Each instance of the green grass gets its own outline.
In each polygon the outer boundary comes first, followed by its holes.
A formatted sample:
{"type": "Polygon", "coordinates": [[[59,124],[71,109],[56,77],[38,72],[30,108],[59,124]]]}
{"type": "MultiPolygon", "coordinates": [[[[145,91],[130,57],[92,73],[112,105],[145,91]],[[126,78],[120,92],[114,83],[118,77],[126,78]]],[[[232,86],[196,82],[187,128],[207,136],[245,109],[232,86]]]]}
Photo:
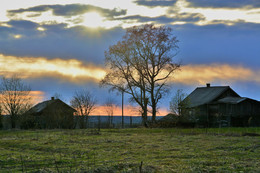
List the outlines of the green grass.
{"type": "Polygon", "coordinates": [[[0,131],[0,172],[95,172],[140,172],[140,168],[144,172],[260,172],[260,137],[243,136],[244,133],[255,133],[260,134],[260,128],[233,128],[211,129],[146,129],[141,128],[137,129],[103,129],[99,132],[91,130],[41,130],[19,131],[0,131]]]}

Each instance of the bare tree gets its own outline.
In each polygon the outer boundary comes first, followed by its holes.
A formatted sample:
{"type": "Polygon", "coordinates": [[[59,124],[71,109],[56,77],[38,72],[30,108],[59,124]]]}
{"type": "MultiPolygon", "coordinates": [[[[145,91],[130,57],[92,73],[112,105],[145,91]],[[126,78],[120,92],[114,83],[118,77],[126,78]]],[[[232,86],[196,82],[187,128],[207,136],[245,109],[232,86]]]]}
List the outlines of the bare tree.
{"type": "Polygon", "coordinates": [[[78,116],[80,116],[82,121],[81,122],[81,128],[85,128],[88,123],[88,118],[90,114],[96,107],[95,107],[97,102],[94,96],[92,96],[90,92],[86,90],[79,90],[81,91],[76,91],[74,95],[72,100],[70,102],[72,107],[76,109],[77,111],[78,116]]]}
{"type": "Polygon", "coordinates": [[[54,99],[59,99],[64,101],[64,99],[61,93],[55,92],[52,97],[56,98],[54,99]]]}
{"type": "Polygon", "coordinates": [[[114,100],[110,98],[108,98],[105,103],[104,105],[105,107],[105,111],[107,112],[108,118],[108,124],[110,128],[113,124],[113,118],[114,112],[117,106],[114,100]]]}
{"type": "Polygon", "coordinates": [[[32,97],[30,96],[30,92],[31,90],[29,86],[23,83],[23,82],[20,77],[14,76],[10,77],[12,78],[7,78],[3,77],[2,80],[0,87],[1,95],[1,105],[4,113],[10,115],[11,125],[12,129],[16,127],[16,122],[19,115],[21,115],[27,111],[32,106],[31,101],[32,97]]]}
{"type": "Polygon", "coordinates": [[[121,90],[125,87],[125,92],[131,95],[133,100],[142,108],[143,114],[142,112],[143,117],[147,117],[147,105],[151,106],[152,110],[152,120],[155,121],[157,109],[157,105],[159,101],[169,89],[167,85],[169,79],[175,70],[179,69],[180,65],[173,62],[173,58],[176,54],[178,40],[172,34],[171,28],[162,26],[160,27],[156,27],[152,25],[145,25],[141,27],[133,27],[128,29],[123,39],[116,44],[110,47],[108,52],[105,52],[106,60],[106,64],[110,69],[103,80],[102,79],[101,84],[110,86],[115,89],[121,90]]]}
{"type": "Polygon", "coordinates": [[[102,81],[100,82],[101,86],[110,86],[112,91],[113,90],[117,90],[123,93],[126,93],[131,95],[132,96],[131,101],[136,103],[141,107],[142,111],[142,117],[147,120],[147,111],[148,99],[146,96],[147,92],[145,89],[145,85],[144,79],[129,62],[128,54],[131,54],[126,46],[127,45],[121,45],[120,41],[118,44],[110,47],[109,52],[105,52],[106,58],[106,63],[107,65],[110,69],[102,81]]]}
{"type": "Polygon", "coordinates": [[[175,114],[177,115],[181,115],[181,107],[183,107],[187,106],[186,104],[189,104],[185,102],[185,103],[183,101],[187,96],[186,92],[185,94],[182,89],[178,89],[175,94],[172,98],[170,102],[170,111],[175,114]]]}

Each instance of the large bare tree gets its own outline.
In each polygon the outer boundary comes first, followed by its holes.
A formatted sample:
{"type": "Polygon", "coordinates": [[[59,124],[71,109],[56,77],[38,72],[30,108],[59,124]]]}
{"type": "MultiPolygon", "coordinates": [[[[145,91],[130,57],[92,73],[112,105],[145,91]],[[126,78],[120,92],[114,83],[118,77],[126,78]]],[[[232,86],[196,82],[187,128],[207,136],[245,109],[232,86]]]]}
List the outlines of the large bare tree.
{"type": "Polygon", "coordinates": [[[21,115],[27,111],[32,106],[31,101],[32,97],[30,95],[30,91],[31,91],[30,87],[23,82],[20,77],[15,76],[10,77],[12,78],[7,78],[3,77],[1,83],[0,87],[1,97],[1,105],[4,113],[10,115],[11,125],[12,129],[16,127],[16,122],[19,115],[21,115]]]}
{"type": "Polygon", "coordinates": [[[168,84],[168,80],[172,75],[175,70],[179,69],[180,65],[173,62],[173,58],[176,54],[178,47],[177,45],[178,41],[172,33],[172,29],[164,26],[158,27],[150,24],[139,27],[133,27],[127,30],[121,42],[120,40],[116,45],[110,46],[109,51],[105,52],[106,60],[106,66],[110,69],[103,80],[102,79],[101,84],[110,86],[115,89],[122,90],[124,87],[124,91],[132,96],[132,100],[136,102],[141,107],[143,112],[142,114],[144,118],[147,117],[147,105],[151,106],[152,110],[152,120],[155,121],[159,101],[169,89],[167,85],[168,84]]]}
{"type": "Polygon", "coordinates": [[[111,87],[111,90],[118,90],[118,91],[130,94],[132,96],[131,101],[135,102],[136,103],[141,107],[142,111],[142,117],[147,120],[147,112],[148,98],[146,97],[147,93],[145,89],[146,85],[145,84],[144,78],[135,68],[129,61],[131,57],[128,55],[131,55],[131,50],[127,47],[127,43],[123,42],[118,42],[118,44],[110,47],[108,52],[105,52],[106,60],[106,64],[109,68],[110,69],[107,73],[105,77],[101,81],[101,86],[105,86],[107,85],[111,87]]]}
{"type": "Polygon", "coordinates": [[[93,95],[87,90],[79,90],[81,91],[76,91],[71,101],[70,102],[72,107],[76,109],[77,110],[77,114],[81,117],[81,128],[85,128],[88,123],[88,119],[90,114],[95,108],[97,101],[93,95]],[[86,119],[86,123],[85,121],[86,119]]]}

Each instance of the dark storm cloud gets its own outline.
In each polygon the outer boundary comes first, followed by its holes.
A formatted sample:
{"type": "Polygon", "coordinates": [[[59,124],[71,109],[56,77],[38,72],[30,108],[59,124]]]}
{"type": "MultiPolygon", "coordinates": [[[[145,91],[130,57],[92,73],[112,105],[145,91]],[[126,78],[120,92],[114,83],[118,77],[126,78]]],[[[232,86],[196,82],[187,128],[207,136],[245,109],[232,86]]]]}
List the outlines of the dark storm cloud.
{"type": "Polygon", "coordinates": [[[136,4],[144,6],[151,7],[151,8],[154,7],[160,6],[162,7],[167,6],[171,6],[176,5],[174,4],[178,1],[176,0],[138,0],[133,2],[137,3],[136,4]]]}
{"type": "MultiPolygon", "coordinates": [[[[86,62],[90,62],[96,64],[104,64],[104,52],[111,45],[115,44],[123,35],[125,31],[121,28],[114,28],[107,30],[101,30],[93,33],[93,30],[89,30],[85,27],[80,26],[71,28],[68,28],[66,24],[57,24],[41,25],[28,21],[9,21],[8,24],[12,27],[0,26],[0,53],[8,55],[17,56],[38,57],[55,58],[59,57],[65,59],[75,58],[86,62]],[[18,33],[23,36],[17,40],[11,36],[18,33]],[[45,28],[45,31],[38,31],[36,28],[40,26],[45,28]]],[[[164,22],[169,26],[173,27],[174,33],[180,41],[180,52],[177,57],[185,64],[204,64],[211,63],[244,64],[250,67],[260,67],[260,58],[259,60],[260,51],[259,47],[260,43],[260,24],[248,23],[241,21],[237,22],[232,25],[219,24],[217,20],[215,24],[199,26],[193,24],[177,25],[172,26],[167,23],[176,20],[163,16],[157,20],[157,21],[164,22]]],[[[127,19],[136,19],[144,21],[156,21],[152,18],[137,16],[131,16],[127,19]]]]}
{"type": "Polygon", "coordinates": [[[202,15],[198,13],[181,13],[172,17],[164,16],[155,17],[151,17],[136,15],[129,16],[118,18],[116,19],[119,20],[134,20],[138,22],[154,22],[168,24],[174,22],[197,22],[205,19],[206,18],[202,15]]]}
{"type": "Polygon", "coordinates": [[[11,21],[7,23],[12,27],[0,26],[0,53],[7,55],[17,56],[22,57],[24,56],[29,57],[36,57],[57,58],[69,59],[73,58],[78,59],[82,61],[97,64],[104,64],[104,51],[107,50],[110,45],[115,43],[115,41],[119,40],[123,34],[124,30],[120,28],[115,28],[108,30],[102,30],[94,32],[93,30],[89,30],[85,27],[77,26],[79,27],[68,28],[66,24],[59,24],[39,25],[35,23],[28,21],[11,21]],[[40,27],[45,28],[45,31],[39,31],[35,28],[40,27]],[[16,39],[12,36],[18,34],[23,37],[16,39]]]}
{"type": "Polygon", "coordinates": [[[9,10],[8,13],[9,16],[13,16],[24,12],[34,12],[38,13],[34,15],[38,16],[39,14],[39,12],[45,12],[51,10],[52,10],[53,15],[58,16],[62,16],[69,17],[83,14],[88,12],[92,12],[93,11],[98,12],[104,15],[105,17],[112,18],[115,16],[125,15],[127,11],[128,10],[122,9],[119,10],[115,8],[111,10],[91,5],[75,4],[70,4],[68,5],[42,5],[24,9],[23,8],[16,10],[9,10]]]}
{"type": "Polygon", "coordinates": [[[8,22],[7,23],[7,24],[13,26],[14,28],[21,29],[34,29],[38,27],[39,25],[36,23],[30,21],[24,20],[12,20],[8,22]]]}
{"type": "Polygon", "coordinates": [[[180,13],[178,14],[173,18],[178,21],[189,22],[197,22],[203,20],[205,20],[205,18],[202,14],[198,13],[180,13]]]}
{"type": "Polygon", "coordinates": [[[137,15],[130,15],[132,16],[128,16],[115,19],[118,20],[133,20],[135,22],[155,22],[166,23],[170,23],[174,21],[173,19],[166,16],[152,17],[137,15]]]}
{"type": "Polygon", "coordinates": [[[216,8],[259,8],[260,6],[260,1],[258,0],[187,0],[190,4],[190,6],[195,7],[199,7],[216,8]]]}
{"type": "Polygon", "coordinates": [[[3,22],[3,24],[7,24],[7,26],[1,26],[1,21],[0,24],[0,53],[6,52],[5,51],[7,47],[9,47],[15,50],[16,49],[11,47],[13,47],[11,43],[13,42],[15,43],[16,41],[20,42],[17,40],[15,40],[13,36],[16,35],[30,36],[31,35],[37,35],[37,27],[40,26],[36,23],[30,21],[22,20],[14,20],[7,22],[3,22]]]}

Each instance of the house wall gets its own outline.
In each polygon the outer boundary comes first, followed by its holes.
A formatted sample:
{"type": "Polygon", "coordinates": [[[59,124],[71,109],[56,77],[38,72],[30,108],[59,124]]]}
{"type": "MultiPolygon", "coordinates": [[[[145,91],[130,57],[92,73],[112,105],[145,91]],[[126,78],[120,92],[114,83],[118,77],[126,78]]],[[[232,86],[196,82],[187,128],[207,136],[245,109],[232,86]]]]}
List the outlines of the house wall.
{"type": "Polygon", "coordinates": [[[207,104],[203,105],[190,109],[189,113],[191,113],[189,115],[198,118],[198,123],[197,121],[198,126],[209,127],[214,127],[233,126],[237,127],[254,126],[260,126],[260,102],[248,99],[238,104],[229,104],[223,103],[207,104]]]}
{"type": "Polygon", "coordinates": [[[227,120],[231,127],[232,126],[260,126],[260,102],[256,101],[248,100],[246,100],[237,104],[227,104],[221,103],[223,104],[217,104],[219,109],[218,111],[218,115],[224,120],[227,120]]]}
{"type": "Polygon", "coordinates": [[[196,123],[198,127],[204,127],[208,126],[208,122],[207,109],[207,105],[201,105],[201,106],[190,108],[182,108],[181,111],[181,116],[185,116],[190,118],[188,119],[191,119],[196,123]]]}
{"type": "Polygon", "coordinates": [[[51,106],[53,107],[48,107],[48,109],[45,109],[39,117],[39,123],[41,124],[42,128],[73,128],[74,122],[73,115],[73,111],[66,109],[63,108],[65,107],[56,106],[58,107],[51,106]]]}

